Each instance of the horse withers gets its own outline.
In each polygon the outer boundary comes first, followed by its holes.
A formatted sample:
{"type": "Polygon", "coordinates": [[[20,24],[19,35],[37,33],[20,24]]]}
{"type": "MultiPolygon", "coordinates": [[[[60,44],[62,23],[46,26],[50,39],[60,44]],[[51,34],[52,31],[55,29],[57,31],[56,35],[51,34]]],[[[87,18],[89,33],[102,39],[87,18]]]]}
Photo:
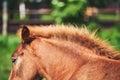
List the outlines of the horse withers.
{"type": "Polygon", "coordinates": [[[40,26],[35,26],[23,25],[21,29],[18,30],[19,35],[22,39],[21,43],[19,45],[12,55],[12,68],[9,80],[41,80],[44,78],[47,80],[120,80],[120,57],[119,52],[115,50],[109,45],[105,42],[95,36],[95,32],[90,32],[85,28],[78,29],[78,28],[71,25],[60,25],[40,26]]]}

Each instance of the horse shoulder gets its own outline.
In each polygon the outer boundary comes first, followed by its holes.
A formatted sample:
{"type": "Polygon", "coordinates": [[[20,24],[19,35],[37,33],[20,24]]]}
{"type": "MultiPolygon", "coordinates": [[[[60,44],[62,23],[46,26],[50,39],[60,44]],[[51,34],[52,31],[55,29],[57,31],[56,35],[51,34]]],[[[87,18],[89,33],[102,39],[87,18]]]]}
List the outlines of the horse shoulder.
{"type": "Polygon", "coordinates": [[[70,80],[112,80],[110,79],[115,80],[120,80],[120,61],[114,60],[106,59],[102,58],[104,59],[99,59],[94,62],[89,62],[78,69],[73,75],[70,80]]]}

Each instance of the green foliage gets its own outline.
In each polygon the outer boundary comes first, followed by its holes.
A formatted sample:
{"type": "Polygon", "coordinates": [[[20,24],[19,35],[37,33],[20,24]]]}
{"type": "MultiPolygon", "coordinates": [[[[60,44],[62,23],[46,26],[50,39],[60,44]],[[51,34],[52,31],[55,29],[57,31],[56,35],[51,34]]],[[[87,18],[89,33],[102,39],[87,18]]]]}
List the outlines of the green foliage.
{"type": "Polygon", "coordinates": [[[0,34],[0,80],[7,80],[10,72],[11,66],[11,56],[16,47],[20,41],[17,37],[14,36],[16,35],[2,36],[0,34]]]}
{"type": "Polygon", "coordinates": [[[120,42],[120,34],[119,36],[120,32],[115,28],[108,30],[102,30],[102,33],[101,31],[100,36],[105,40],[106,40],[118,50],[120,50],[120,44],[119,46],[120,42]]]}
{"type": "Polygon", "coordinates": [[[71,23],[82,23],[83,19],[84,19],[83,16],[85,14],[83,14],[86,8],[86,5],[87,1],[85,0],[52,0],[52,3],[53,11],[51,15],[52,16],[56,23],[64,23],[62,22],[66,23],[68,22],[71,23]]]}
{"type": "MultiPolygon", "coordinates": [[[[106,1],[100,0],[52,0],[51,3],[52,9],[53,11],[51,15],[53,19],[55,22],[56,23],[60,24],[63,23],[67,23],[78,24],[82,24],[86,22],[84,18],[86,16],[84,16],[86,8],[91,6],[92,7],[104,7],[112,3],[114,3],[118,1],[119,0],[113,1],[115,0],[104,0],[106,1]]],[[[110,19],[114,17],[115,16],[110,16],[110,19]]],[[[98,15],[98,17],[101,17],[101,15],[98,15]]],[[[109,19],[108,16],[107,18],[109,19]]]]}
{"type": "Polygon", "coordinates": [[[87,24],[87,28],[92,31],[97,30],[95,29],[99,30],[97,32],[97,36],[101,37],[101,38],[109,43],[113,46],[118,50],[120,50],[120,44],[119,46],[120,42],[120,23],[117,24],[111,28],[105,29],[101,27],[100,26],[99,24],[92,22],[91,22],[87,24]]]}
{"type": "Polygon", "coordinates": [[[113,26],[120,32],[120,23],[118,21],[118,23],[113,26]]]}
{"type": "Polygon", "coordinates": [[[98,31],[101,27],[100,24],[98,24],[94,22],[90,21],[92,22],[90,22],[87,24],[86,25],[89,30],[93,31],[97,29],[98,31]]]}

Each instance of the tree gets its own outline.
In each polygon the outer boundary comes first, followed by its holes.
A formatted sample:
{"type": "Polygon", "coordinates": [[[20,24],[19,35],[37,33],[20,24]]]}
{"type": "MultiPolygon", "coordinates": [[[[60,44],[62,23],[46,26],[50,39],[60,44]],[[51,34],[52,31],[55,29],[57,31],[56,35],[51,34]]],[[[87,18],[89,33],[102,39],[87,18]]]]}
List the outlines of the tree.
{"type": "Polygon", "coordinates": [[[88,7],[95,7],[100,8],[105,7],[110,4],[115,2],[119,0],[103,0],[105,1],[101,0],[52,0],[51,3],[52,9],[53,11],[51,15],[57,24],[58,23],[64,23],[62,22],[67,23],[72,23],[79,24],[83,23],[82,24],[86,22],[84,17],[86,16],[84,15],[87,8],[88,7]]]}
{"type": "Polygon", "coordinates": [[[86,8],[86,5],[87,1],[85,0],[52,0],[51,4],[52,4],[53,11],[52,14],[51,14],[54,19],[56,23],[63,23],[61,22],[69,23],[67,22],[72,23],[76,23],[76,24],[81,22],[82,24],[83,20],[84,12],[86,8]]]}

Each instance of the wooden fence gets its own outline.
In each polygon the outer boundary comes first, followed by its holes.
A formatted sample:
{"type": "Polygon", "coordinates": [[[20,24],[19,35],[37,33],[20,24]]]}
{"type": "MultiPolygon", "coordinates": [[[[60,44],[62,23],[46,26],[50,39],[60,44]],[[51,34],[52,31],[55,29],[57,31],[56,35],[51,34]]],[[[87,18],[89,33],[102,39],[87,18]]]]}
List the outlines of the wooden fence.
{"type": "MultiPolygon", "coordinates": [[[[52,24],[55,22],[53,21],[43,21],[38,18],[36,17],[38,16],[34,17],[30,17],[30,18],[26,20],[22,20],[18,19],[17,20],[13,18],[14,19],[8,19],[7,25],[8,27],[7,28],[7,32],[10,33],[15,33],[21,24],[22,25],[47,25],[52,24]]],[[[48,16],[51,12],[51,9],[45,9],[31,10],[27,9],[26,11],[26,15],[33,16],[38,15],[48,14],[48,16]]],[[[7,12],[10,14],[8,15],[12,14],[16,14],[14,13],[19,14],[19,11],[18,10],[12,11],[13,10],[7,12]]],[[[0,20],[0,33],[2,33],[2,20],[0,20]]]]}

